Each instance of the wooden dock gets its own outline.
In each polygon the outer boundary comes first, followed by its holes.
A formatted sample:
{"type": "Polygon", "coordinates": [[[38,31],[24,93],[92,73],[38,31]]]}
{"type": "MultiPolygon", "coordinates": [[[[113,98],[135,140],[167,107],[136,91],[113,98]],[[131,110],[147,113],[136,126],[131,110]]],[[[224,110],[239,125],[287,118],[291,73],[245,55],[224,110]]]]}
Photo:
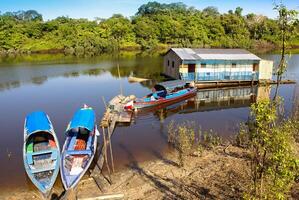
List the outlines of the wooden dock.
{"type": "MultiPolygon", "coordinates": [[[[277,84],[277,81],[271,80],[260,81],[262,80],[258,81],[209,81],[199,82],[195,82],[195,86],[199,89],[212,88],[217,88],[230,87],[243,86],[256,85],[260,84],[261,85],[270,85],[277,84]]],[[[294,84],[297,82],[293,80],[283,80],[279,83],[282,84],[294,84]]]]}
{"type": "MultiPolygon", "coordinates": [[[[109,174],[111,172],[109,163],[108,162],[108,155],[107,150],[109,148],[112,171],[114,171],[114,164],[112,148],[111,142],[111,138],[118,123],[131,123],[133,112],[128,112],[124,110],[124,107],[127,103],[135,98],[134,96],[130,96],[126,97],[121,95],[118,95],[111,100],[106,107],[106,111],[103,117],[100,122],[100,126],[102,130],[103,139],[103,143],[99,150],[99,156],[96,162],[95,167],[91,173],[91,175],[97,183],[98,186],[102,185],[101,180],[104,180],[100,176],[105,163],[109,174]]],[[[112,181],[110,177],[110,184],[112,181]]]]}

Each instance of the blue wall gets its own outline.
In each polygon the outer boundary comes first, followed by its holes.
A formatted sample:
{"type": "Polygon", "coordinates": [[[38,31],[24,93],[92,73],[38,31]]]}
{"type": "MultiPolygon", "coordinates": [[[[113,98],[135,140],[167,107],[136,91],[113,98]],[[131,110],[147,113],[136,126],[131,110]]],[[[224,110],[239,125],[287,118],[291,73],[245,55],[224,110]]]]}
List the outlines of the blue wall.
{"type": "Polygon", "coordinates": [[[258,73],[252,74],[254,73],[248,72],[215,72],[217,73],[212,72],[206,73],[208,72],[200,73],[196,72],[198,73],[180,73],[181,78],[182,80],[191,81],[219,81],[232,80],[249,81],[254,80],[258,80],[258,73]]]}

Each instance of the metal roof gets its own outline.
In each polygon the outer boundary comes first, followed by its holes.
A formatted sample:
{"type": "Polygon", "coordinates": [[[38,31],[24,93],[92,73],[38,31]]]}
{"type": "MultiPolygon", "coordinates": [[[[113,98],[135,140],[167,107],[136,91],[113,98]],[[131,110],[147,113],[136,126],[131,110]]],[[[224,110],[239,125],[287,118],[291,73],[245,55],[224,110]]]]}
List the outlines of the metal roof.
{"type": "Polygon", "coordinates": [[[217,49],[191,48],[171,48],[171,50],[175,52],[182,60],[262,60],[259,57],[244,49],[217,49]]]}
{"type": "Polygon", "coordinates": [[[167,90],[169,90],[173,89],[177,87],[184,87],[182,86],[186,85],[186,81],[180,80],[170,80],[172,81],[161,82],[156,85],[159,85],[163,87],[167,90]]]}

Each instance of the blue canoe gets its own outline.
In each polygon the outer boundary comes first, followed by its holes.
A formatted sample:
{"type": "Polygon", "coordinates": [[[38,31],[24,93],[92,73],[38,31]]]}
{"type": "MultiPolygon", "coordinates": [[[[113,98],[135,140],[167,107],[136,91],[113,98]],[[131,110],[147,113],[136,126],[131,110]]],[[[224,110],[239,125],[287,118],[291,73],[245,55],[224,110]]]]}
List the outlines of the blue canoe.
{"type": "Polygon", "coordinates": [[[91,108],[86,106],[77,111],[70,122],[66,130],[66,139],[63,148],[62,152],[60,170],[61,168],[61,176],[63,184],[66,190],[74,188],[79,182],[89,167],[94,157],[96,149],[97,139],[97,130],[94,110],[91,108]]]}
{"type": "Polygon", "coordinates": [[[24,127],[24,135],[23,156],[24,164],[27,174],[35,186],[42,192],[45,197],[49,195],[57,177],[59,171],[60,157],[60,153],[59,144],[56,136],[51,122],[48,116],[43,112],[39,111],[31,113],[26,117],[24,127]]]}

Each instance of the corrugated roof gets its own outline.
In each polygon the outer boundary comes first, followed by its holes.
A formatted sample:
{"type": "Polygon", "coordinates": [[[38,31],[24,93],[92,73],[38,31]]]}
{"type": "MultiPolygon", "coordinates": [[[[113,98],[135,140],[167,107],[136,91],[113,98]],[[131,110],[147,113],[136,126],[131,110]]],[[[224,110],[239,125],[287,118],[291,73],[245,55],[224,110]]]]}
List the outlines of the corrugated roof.
{"type": "Polygon", "coordinates": [[[196,48],[198,49],[190,48],[170,48],[183,60],[261,60],[259,57],[244,49],[212,49],[196,48]]]}
{"type": "Polygon", "coordinates": [[[167,81],[158,83],[157,85],[161,85],[162,86],[167,90],[172,89],[176,87],[184,87],[182,86],[186,85],[186,81],[180,80],[170,80],[172,81],[167,81]]]}

